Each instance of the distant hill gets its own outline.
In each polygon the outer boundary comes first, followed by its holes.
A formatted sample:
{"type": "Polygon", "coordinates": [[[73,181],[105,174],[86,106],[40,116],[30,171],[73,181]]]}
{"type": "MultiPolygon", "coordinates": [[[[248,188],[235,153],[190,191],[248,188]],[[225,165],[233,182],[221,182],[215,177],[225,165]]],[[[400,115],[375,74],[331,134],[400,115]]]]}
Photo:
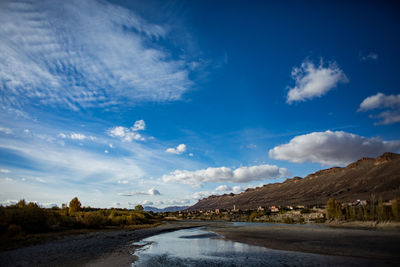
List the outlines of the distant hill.
{"type": "Polygon", "coordinates": [[[166,207],[162,209],[157,208],[155,207],[149,206],[145,206],[144,209],[145,211],[160,212],[174,212],[184,210],[188,208],[190,207],[188,206],[174,206],[166,207]]]}
{"type": "Polygon", "coordinates": [[[395,197],[400,197],[400,154],[392,153],[387,152],[376,158],[363,158],[345,167],[335,167],[318,171],[303,178],[299,177],[288,179],[282,183],[275,183],[252,189],[248,189],[244,192],[239,194],[227,194],[220,196],[212,196],[202,199],[187,210],[206,210],[220,208],[227,208],[232,209],[234,204],[240,209],[254,209],[260,206],[285,205],[325,205],[330,196],[342,202],[351,202],[358,199],[370,199],[371,194],[375,194],[376,198],[381,197],[386,201],[395,197]]]}

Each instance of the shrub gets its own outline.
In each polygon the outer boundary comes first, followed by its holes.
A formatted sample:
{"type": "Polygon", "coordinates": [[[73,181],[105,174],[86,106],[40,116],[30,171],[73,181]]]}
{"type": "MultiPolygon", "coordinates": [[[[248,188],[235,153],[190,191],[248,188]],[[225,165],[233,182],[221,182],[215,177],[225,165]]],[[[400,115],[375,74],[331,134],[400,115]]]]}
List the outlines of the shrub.
{"type": "Polygon", "coordinates": [[[106,217],[105,217],[100,214],[96,212],[86,212],[80,220],[83,225],[88,228],[96,228],[94,229],[102,228],[107,224],[107,220],[106,217]]]}

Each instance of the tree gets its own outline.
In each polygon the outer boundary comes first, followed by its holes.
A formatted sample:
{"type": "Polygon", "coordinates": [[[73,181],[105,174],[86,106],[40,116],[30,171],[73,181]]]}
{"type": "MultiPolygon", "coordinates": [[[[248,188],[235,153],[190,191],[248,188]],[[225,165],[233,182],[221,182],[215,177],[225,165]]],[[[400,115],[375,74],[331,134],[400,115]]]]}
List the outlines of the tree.
{"type": "Polygon", "coordinates": [[[331,219],[338,219],[338,220],[342,219],[342,215],[341,206],[340,202],[339,202],[333,198],[330,198],[327,203],[326,210],[326,215],[328,220],[331,219]]]}
{"type": "Polygon", "coordinates": [[[19,208],[23,208],[27,206],[26,203],[27,202],[23,199],[21,200],[17,203],[17,205],[19,208]]]}
{"type": "Polygon", "coordinates": [[[72,199],[69,204],[69,210],[70,214],[72,212],[76,212],[81,210],[81,203],[78,199],[77,197],[76,197],[72,199]]]}
{"type": "Polygon", "coordinates": [[[142,205],[139,205],[135,206],[135,211],[143,211],[144,209],[142,205]]]}

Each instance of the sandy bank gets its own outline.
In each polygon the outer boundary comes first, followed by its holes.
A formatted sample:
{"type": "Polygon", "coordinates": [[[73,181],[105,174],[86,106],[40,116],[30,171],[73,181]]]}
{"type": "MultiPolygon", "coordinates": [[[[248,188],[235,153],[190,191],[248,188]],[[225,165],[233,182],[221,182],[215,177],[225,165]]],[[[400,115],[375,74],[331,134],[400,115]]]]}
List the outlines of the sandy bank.
{"type": "Polygon", "coordinates": [[[321,226],[321,227],[309,225],[298,225],[270,224],[268,225],[257,224],[250,226],[217,226],[209,227],[208,229],[222,235],[227,239],[234,241],[275,249],[332,255],[358,257],[383,260],[385,262],[391,264],[400,262],[400,254],[398,253],[400,245],[400,231],[386,231],[334,228],[321,226]]]}
{"type": "Polygon", "coordinates": [[[136,248],[130,244],[147,237],[165,232],[191,227],[206,225],[206,223],[190,222],[181,223],[177,222],[160,225],[158,227],[135,230],[120,230],[108,232],[101,232],[72,236],[68,236],[62,239],[22,248],[6,251],[0,253],[0,266],[129,266],[134,260],[132,253],[136,248]]]}

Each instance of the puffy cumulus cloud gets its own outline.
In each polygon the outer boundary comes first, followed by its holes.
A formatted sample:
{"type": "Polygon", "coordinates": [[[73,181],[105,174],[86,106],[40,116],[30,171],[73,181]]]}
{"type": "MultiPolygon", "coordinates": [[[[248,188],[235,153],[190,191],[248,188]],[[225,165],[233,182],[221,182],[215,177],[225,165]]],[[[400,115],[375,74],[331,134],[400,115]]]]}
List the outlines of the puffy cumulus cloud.
{"type": "Polygon", "coordinates": [[[186,150],[186,145],[184,144],[180,144],[175,148],[170,148],[166,149],[167,154],[168,153],[175,154],[181,154],[185,152],[186,150]]]}
{"type": "Polygon", "coordinates": [[[295,82],[295,86],[293,88],[289,88],[289,91],[287,95],[287,103],[289,104],[300,101],[305,101],[317,97],[321,97],[333,88],[337,86],[338,83],[345,83],[349,81],[343,71],[339,68],[335,62],[331,62],[326,66],[321,58],[320,64],[316,67],[313,62],[306,60],[302,63],[300,67],[293,68],[291,75],[295,82]]]}
{"type": "Polygon", "coordinates": [[[190,72],[189,63],[184,60],[184,55],[173,56],[168,47],[171,43],[162,46],[170,40],[166,27],[149,23],[132,11],[121,6],[105,1],[90,0],[82,1],[77,0],[65,1],[60,0],[19,2],[6,0],[1,2],[0,15],[0,73],[0,82],[3,88],[0,102],[5,106],[22,106],[27,103],[41,105],[61,106],[75,110],[87,107],[100,107],[121,104],[129,104],[146,101],[171,101],[179,99],[193,84],[189,77],[190,72]]]}
{"type": "Polygon", "coordinates": [[[322,132],[314,132],[307,134],[294,137],[289,143],[277,146],[269,150],[269,157],[280,160],[285,160],[297,163],[308,162],[320,163],[324,165],[345,165],[364,157],[375,157],[385,152],[390,151],[394,152],[400,150],[400,141],[385,141],[378,137],[372,138],[368,138],[354,134],[349,133],[342,131],[328,131],[322,132]]]}
{"type": "Polygon", "coordinates": [[[131,128],[134,131],[145,130],[146,126],[145,122],[143,121],[145,120],[137,120],[131,128]]]}
{"type": "Polygon", "coordinates": [[[377,118],[382,120],[375,123],[375,125],[390,124],[400,122],[400,94],[396,95],[386,95],[379,92],[376,94],[368,97],[363,100],[360,105],[358,111],[368,111],[376,109],[382,109],[386,108],[388,110],[383,111],[376,115],[371,115],[370,118],[377,118]]]}
{"type": "Polygon", "coordinates": [[[244,189],[245,191],[245,188],[240,186],[233,186],[232,188],[232,192],[236,194],[242,192],[244,189]]]}
{"type": "Polygon", "coordinates": [[[0,169],[0,173],[10,173],[11,171],[7,169],[0,169]]]}
{"type": "Polygon", "coordinates": [[[211,195],[214,195],[214,192],[206,191],[201,191],[193,193],[190,197],[191,198],[194,200],[197,200],[205,198],[211,195]]]}
{"type": "Polygon", "coordinates": [[[123,196],[135,196],[146,195],[150,195],[154,196],[161,195],[161,194],[157,189],[153,188],[150,189],[146,192],[128,192],[118,193],[118,195],[123,196]]]}
{"type": "Polygon", "coordinates": [[[152,188],[148,190],[148,194],[151,195],[161,195],[161,193],[157,190],[154,188],[152,188]]]}
{"type": "MultiPolygon", "coordinates": [[[[146,126],[144,120],[139,120],[135,122],[133,126],[129,128],[121,126],[116,126],[106,131],[109,136],[113,137],[117,137],[121,139],[123,141],[130,142],[134,140],[144,141],[146,139],[137,131],[141,131],[145,130],[146,126]]],[[[112,146],[114,145],[110,144],[110,148],[114,147],[112,146]]]]}
{"type": "Polygon", "coordinates": [[[233,170],[229,168],[225,167],[213,168],[209,168],[195,171],[181,170],[176,170],[168,174],[162,176],[163,182],[176,182],[196,186],[200,186],[204,183],[209,182],[232,182],[239,183],[272,178],[281,177],[287,176],[289,174],[288,170],[284,168],[280,168],[274,165],[268,165],[264,164],[266,165],[261,165],[245,167],[240,167],[233,170]]]}
{"type": "Polygon", "coordinates": [[[361,104],[360,105],[359,111],[365,111],[380,108],[399,108],[400,106],[400,94],[396,95],[386,95],[382,93],[378,92],[378,93],[372,96],[370,96],[363,100],[361,104]]]}
{"type": "Polygon", "coordinates": [[[221,185],[219,186],[215,189],[215,190],[219,192],[224,192],[232,190],[232,188],[230,186],[226,185],[221,185]]]}

